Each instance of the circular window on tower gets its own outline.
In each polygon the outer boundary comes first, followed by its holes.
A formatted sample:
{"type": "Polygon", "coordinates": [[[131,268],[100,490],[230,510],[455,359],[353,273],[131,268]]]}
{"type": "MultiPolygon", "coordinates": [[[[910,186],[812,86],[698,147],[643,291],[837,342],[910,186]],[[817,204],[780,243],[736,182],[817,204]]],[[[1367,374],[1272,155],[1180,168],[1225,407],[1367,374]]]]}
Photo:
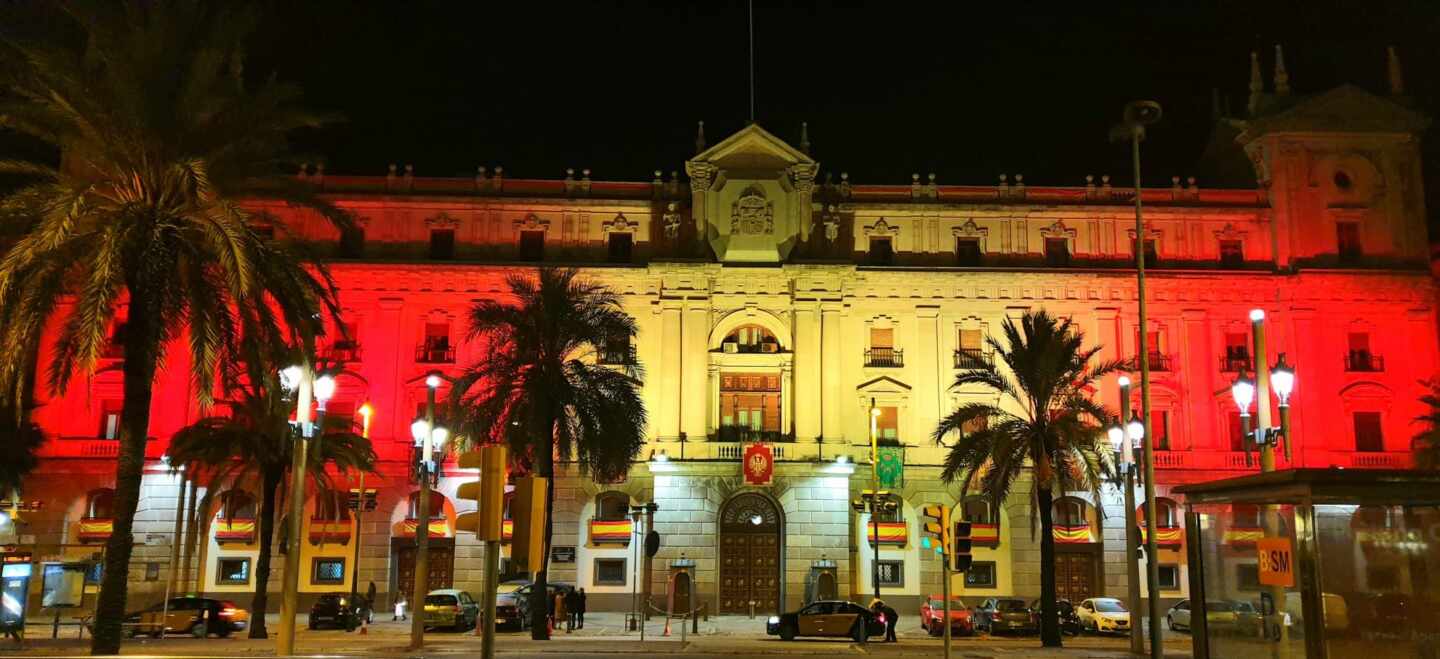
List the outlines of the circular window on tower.
{"type": "Polygon", "coordinates": [[[1344,170],[1336,170],[1333,176],[1333,181],[1336,188],[1341,191],[1346,192],[1350,191],[1354,185],[1353,180],[1350,174],[1344,170]]]}

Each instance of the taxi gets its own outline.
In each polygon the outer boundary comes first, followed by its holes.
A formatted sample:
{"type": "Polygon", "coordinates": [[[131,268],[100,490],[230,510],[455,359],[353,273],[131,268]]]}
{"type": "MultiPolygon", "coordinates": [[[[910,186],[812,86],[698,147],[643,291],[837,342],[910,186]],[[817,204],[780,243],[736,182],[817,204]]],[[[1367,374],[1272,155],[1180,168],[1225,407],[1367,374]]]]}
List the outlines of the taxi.
{"type": "Polygon", "coordinates": [[[778,636],[783,640],[789,641],[801,636],[812,637],[829,637],[848,638],[857,643],[865,643],[870,636],[885,634],[884,617],[852,602],[840,600],[814,602],[805,606],[798,611],[770,617],[767,621],[766,630],[768,635],[778,636]]]}

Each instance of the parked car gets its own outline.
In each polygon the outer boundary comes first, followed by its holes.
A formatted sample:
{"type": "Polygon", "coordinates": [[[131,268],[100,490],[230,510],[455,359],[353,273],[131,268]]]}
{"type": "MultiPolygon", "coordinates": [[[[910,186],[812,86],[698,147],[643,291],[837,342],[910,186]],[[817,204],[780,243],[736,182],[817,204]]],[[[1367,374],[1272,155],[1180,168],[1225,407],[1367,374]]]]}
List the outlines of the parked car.
{"type": "MultiPolygon", "coordinates": [[[[533,583],[528,580],[512,580],[497,585],[496,608],[496,628],[526,629],[531,625],[530,608],[530,595],[533,590],[533,583]]],[[[547,602],[552,613],[555,594],[572,590],[572,585],[561,583],[547,583],[547,602]]]]}
{"type": "MultiPolygon", "coordinates": [[[[1210,600],[1205,604],[1207,625],[1211,632],[1223,634],[1228,633],[1250,636],[1259,636],[1261,629],[1259,614],[1252,603],[1236,601],[1210,600]]],[[[1166,621],[1168,628],[1175,631],[1188,631],[1192,629],[1193,609],[1191,600],[1183,600],[1176,604],[1167,612],[1166,621]]]]}
{"type": "Polygon", "coordinates": [[[981,603],[974,611],[977,629],[981,629],[990,634],[997,634],[1003,632],[1038,633],[1038,622],[1033,610],[1023,600],[1014,598],[990,598],[981,603]]]}
{"type": "MultiPolygon", "coordinates": [[[[1081,628],[1079,618],[1072,603],[1064,599],[1057,599],[1057,617],[1061,633],[1077,636],[1081,633],[1081,628]]],[[[1032,600],[1029,605],[1036,619],[1036,626],[1038,630],[1041,605],[1040,600],[1032,600]]]]}
{"type": "Polygon", "coordinates": [[[846,637],[858,643],[865,643],[870,636],[885,634],[885,625],[883,617],[852,601],[815,601],[798,611],[770,617],[766,625],[767,634],[789,641],[801,636],[832,637],[846,637]]]}
{"type": "Polygon", "coordinates": [[[1114,598],[1089,598],[1081,602],[1076,611],[1081,624],[1082,629],[1097,633],[1130,633],[1130,614],[1123,602],[1114,598]]]}
{"type": "MultiPolygon", "coordinates": [[[[942,635],[944,631],[944,599],[942,595],[931,594],[922,604],[920,610],[921,627],[934,636],[942,635]]],[[[952,597],[950,601],[951,634],[970,635],[974,633],[974,622],[971,611],[959,597],[952,597]]]]}
{"type": "Polygon", "coordinates": [[[425,598],[423,614],[425,627],[448,628],[461,632],[474,627],[480,612],[479,605],[468,592],[454,589],[441,589],[432,591],[425,598]]]}
{"type": "Polygon", "coordinates": [[[238,607],[233,601],[194,597],[176,597],[140,611],[129,614],[125,619],[125,627],[131,637],[146,634],[158,638],[168,633],[187,633],[200,639],[212,634],[224,637],[247,628],[250,612],[238,607]]]}
{"type": "MultiPolygon", "coordinates": [[[[1343,633],[1350,629],[1350,617],[1348,603],[1339,594],[1324,592],[1321,599],[1323,620],[1327,634],[1343,633]]],[[[1304,617],[1300,593],[1291,591],[1286,593],[1285,602],[1283,610],[1285,623],[1289,628],[1289,636],[1296,638],[1304,638],[1304,617]]],[[[1394,611],[1390,611],[1382,599],[1378,596],[1372,604],[1376,618],[1394,620],[1396,615],[1394,611]]]]}
{"type": "Polygon", "coordinates": [[[324,594],[319,597],[310,609],[308,620],[308,628],[312,630],[329,627],[350,629],[363,623],[373,623],[373,614],[370,604],[363,595],[356,595],[353,599],[347,594],[324,594]]]}

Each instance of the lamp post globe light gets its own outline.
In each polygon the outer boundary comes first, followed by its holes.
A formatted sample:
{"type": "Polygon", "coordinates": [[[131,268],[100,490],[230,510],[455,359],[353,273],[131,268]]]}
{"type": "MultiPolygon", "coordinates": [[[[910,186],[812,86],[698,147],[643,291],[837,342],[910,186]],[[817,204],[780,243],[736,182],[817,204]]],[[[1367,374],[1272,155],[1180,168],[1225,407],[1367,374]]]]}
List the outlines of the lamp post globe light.
{"type": "MultiPolygon", "coordinates": [[[[1137,521],[1137,510],[1135,486],[1136,472],[1134,461],[1134,450],[1143,434],[1143,424],[1139,425],[1139,433],[1134,430],[1135,422],[1126,420],[1126,416],[1131,416],[1131,381],[1128,376],[1122,375],[1117,378],[1120,391],[1119,415],[1113,419],[1107,430],[1107,437],[1116,453],[1117,485],[1122,491],[1125,511],[1125,544],[1127,579],[1127,595],[1132,607],[1139,607],[1140,591],[1140,573],[1138,560],[1138,549],[1140,542],[1137,521]]],[[[1138,655],[1144,653],[1143,628],[1138,622],[1141,618],[1136,608],[1135,619],[1137,623],[1131,625],[1130,636],[1131,653],[1138,655]]]]}
{"type": "Polygon", "coordinates": [[[416,463],[415,471],[418,481],[417,504],[415,582],[410,602],[412,611],[410,651],[423,648],[425,619],[423,602],[428,592],[429,560],[428,551],[430,528],[430,494],[432,478],[438,477],[433,451],[438,449],[437,436],[442,443],[448,432],[436,427],[435,414],[435,402],[436,392],[443,380],[440,373],[431,371],[424,379],[426,387],[426,409],[424,418],[412,424],[412,436],[416,443],[416,463]]]}
{"type": "MultiPolygon", "coordinates": [[[[295,427],[298,431],[296,443],[292,450],[290,507],[288,515],[289,522],[287,556],[284,566],[282,606],[279,633],[277,639],[277,655],[293,655],[298,611],[298,592],[305,497],[308,441],[313,431],[310,421],[310,408],[317,383],[307,361],[300,364],[288,366],[279,372],[279,383],[286,392],[294,392],[296,397],[295,427]]],[[[326,397],[320,401],[320,412],[323,416],[324,402],[334,392],[333,379],[327,384],[321,386],[326,397]]]]}
{"type": "MultiPolygon", "coordinates": [[[[360,469],[358,477],[358,493],[354,500],[354,510],[355,528],[351,575],[350,602],[353,607],[357,601],[361,548],[364,530],[362,522],[367,502],[367,497],[365,483],[365,469],[360,469]]],[[[370,434],[371,421],[374,413],[374,407],[367,401],[361,405],[357,411],[361,415],[362,431],[361,436],[368,441],[370,434]]],[[[367,601],[364,608],[368,611],[373,611],[374,601],[367,601]]],[[[364,624],[368,622],[369,612],[366,619],[358,624],[364,624]]],[[[354,616],[346,618],[353,622],[354,616]]]]}

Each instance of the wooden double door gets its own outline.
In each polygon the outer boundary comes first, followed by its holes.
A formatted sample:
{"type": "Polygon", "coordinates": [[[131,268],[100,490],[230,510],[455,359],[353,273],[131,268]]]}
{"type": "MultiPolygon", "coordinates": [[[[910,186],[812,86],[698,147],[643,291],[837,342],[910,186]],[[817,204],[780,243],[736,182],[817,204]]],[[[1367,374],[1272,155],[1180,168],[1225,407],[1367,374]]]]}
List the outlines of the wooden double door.
{"type": "Polygon", "coordinates": [[[780,613],[781,567],[780,518],[778,508],[766,497],[752,492],[736,496],[722,508],[720,528],[719,576],[720,614],[748,614],[753,600],[756,613],[775,614],[780,613]]]}
{"type": "MultiPolygon", "coordinates": [[[[427,591],[451,588],[453,584],[454,566],[454,541],[449,538],[430,538],[428,545],[429,568],[427,591]]],[[[392,547],[396,562],[396,582],[394,592],[409,592],[414,589],[416,552],[413,539],[396,539],[392,547]]],[[[411,597],[412,608],[416,606],[415,597],[411,597]]]]}
{"type": "Polygon", "coordinates": [[[1095,554],[1090,552],[1072,552],[1056,551],[1055,558],[1057,599],[1065,599],[1077,605],[1083,600],[1097,595],[1096,585],[1097,577],[1097,559],[1095,554]]]}

